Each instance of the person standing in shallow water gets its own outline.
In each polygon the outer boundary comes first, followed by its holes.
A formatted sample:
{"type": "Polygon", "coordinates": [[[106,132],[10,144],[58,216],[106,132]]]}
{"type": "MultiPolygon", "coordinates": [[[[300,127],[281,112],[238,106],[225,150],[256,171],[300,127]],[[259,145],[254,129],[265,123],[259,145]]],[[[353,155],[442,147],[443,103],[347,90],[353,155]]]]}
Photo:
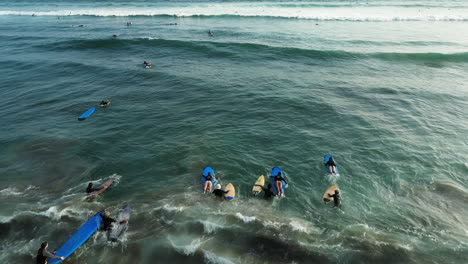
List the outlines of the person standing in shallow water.
{"type": "Polygon", "coordinates": [[[45,241],[41,244],[41,248],[38,251],[36,259],[36,264],[46,264],[48,263],[47,258],[52,258],[64,260],[66,258],[57,256],[51,253],[47,250],[48,244],[48,243],[49,242],[45,241]]]}

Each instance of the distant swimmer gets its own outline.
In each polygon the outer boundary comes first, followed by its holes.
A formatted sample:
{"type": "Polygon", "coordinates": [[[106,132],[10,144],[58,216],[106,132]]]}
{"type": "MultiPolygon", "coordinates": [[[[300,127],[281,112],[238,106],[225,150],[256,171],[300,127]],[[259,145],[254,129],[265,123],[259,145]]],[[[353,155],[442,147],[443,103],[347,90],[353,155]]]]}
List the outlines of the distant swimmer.
{"type": "Polygon", "coordinates": [[[111,105],[109,104],[113,101],[109,100],[102,100],[99,105],[102,107],[107,107],[105,106],[111,105]]]}
{"type": "Polygon", "coordinates": [[[36,259],[36,263],[39,264],[46,264],[48,263],[47,258],[51,258],[64,260],[66,258],[58,256],[57,256],[51,253],[47,250],[48,246],[48,242],[44,241],[41,245],[40,249],[38,251],[36,259]]]}
{"type": "Polygon", "coordinates": [[[70,27],[84,27],[84,25],[73,25],[70,27]]]}
{"type": "Polygon", "coordinates": [[[225,196],[223,195],[227,193],[230,191],[224,191],[222,188],[221,184],[218,183],[212,193],[217,197],[223,198],[225,196]]]}
{"type": "Polygon", "coordinates": [[[112,35],[112,37],[116,38],[120,36],[119,34],[116,34],[112,35]]]}
{"type": "Polygon", "coordinates": [[[127,22],[127,26],[133,25],[132,24],[132,22],[127,22]]]}
{"type": "Polygon", "coordinates": [[[146,61],[145,61],[142,63],[146,66],[143,66],[147,69],[151,68],[151,63],[146,61]]]}
{"type": "Polygon", "coordinates": [[[332,173],[336,174],[336,163],[334,161],[332,157],[331,156],[325,165],[329,166],[329,170],[331,174],[332,173]]]}
{"type": "MultiPolygon", "coordinates": [[[[328,195],[330,198],[334,198],[334,204],[333,208],[336,208],[340,206],[341,202],[341,198],[339,194],[339,190],[335,190],[334,194],[332,195],[328,194],[328,195]]],[[[327,198],[324,198],[324,202],[328,202],[325,199],[327,198]]]]}
{"type": "MultiPolygon", "coordinates": [[[[271,184],[268,184],[267,188],[264,188],[261,186],[264,192],[264,197],[265,199],[269,199],[276,196],[276,194],[271,190],[272,186],[271,184]]],[[[260,186],[259,184],[258,186],[260,186]]]]}
{"type": "Polygon", "coordinates": [[[212,187],[212,180],[214,177],[214,175],[211,175],[211,172],[208,172],[207,176],[202,176],[206,179],[203,190],[204,193],[208,192],[211,193],[212,187]]]}
{"type": "Polygon", "coordinates": [[[166,24],[162,24],[165,25],[178,25],[178,23],[168,23],[166,24]]]}
{"type": "Polygon", "coordinates": [[[208,32],[209,37],[210,36],[214,36],[214,34],[210,29],[208,32]]]}
{"type": "Polygon", "coordinates": [[[34,12],[32,15],[34,18],[36,16],[34,12]]]}
{"type": "Polygon", "coordinates": [[[88,193],[88,194],[93,192],[96,191],[100,190],[102,188],[98,187],[100,188],[95,188],[93,187],[93,183],[90,182],[88,185],[87,190],[86,188],[86,193],[88,193]]]}
{"type": "Polygon", "coordinates": [[[286,185],[285,187],[289,186],[288,185],[287,181],[281,176],[281,172],[278,172],[278,173],[274,178],[276,188],[278,191],[278,196],[282,196],[283,194],[282,181],[284,181],[286,185]]]}

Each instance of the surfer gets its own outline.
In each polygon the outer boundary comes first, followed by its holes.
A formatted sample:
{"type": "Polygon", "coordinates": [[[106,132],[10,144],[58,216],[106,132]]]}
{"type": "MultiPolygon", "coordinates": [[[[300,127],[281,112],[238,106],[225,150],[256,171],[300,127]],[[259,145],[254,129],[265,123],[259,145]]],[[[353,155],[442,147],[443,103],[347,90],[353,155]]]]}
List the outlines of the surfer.
{"type": "Polygon", "coordinates": [[[213,35],[214,37],[214,34],[210,29],[208,32],[208,35],[212,37],[213,35]]]}
{"type": "Polygon", "coordinates": [[[88,194],[93,192],[96,191],[100,190],[101,188],[102,187],[97,188],[93,188],[93,183],[90,182],[88,185],[88,186],[86,190],[86,191],[88,194]]]}
{"type": "Polygon", "coordinates": [[[281,176],[281,172],[278,172],[278,173],[274,178],[276,188],[278,192],[278,196],[282,196],[283,194],[282,181],[284,181],[287,188],[288,184],[287,181],[281,176]]]}
{"type": "Polygon", "coordinates": [[[271,184],[268,184],[267,188],[263,188],[264,187],[260,185],[256,185],[262,187],[263,192],[264,190],[264,198],[267,199],[271,199],[269,198],[274,197],[277,195],[271,190],[272,186],[271,184]]]}
{"type": "Polygon", "coordinates": [[[211,172],[208,172],[207,176],[202,176],[206,179],[203,190],[204,193],[209,192],[211,193],[212,187],[212,180],[214,176],[211,175],[211,172]]]}
{"type": "Polygon", "coordinates": [[[112,35],[112,37],[116,38],[120,36],[119,34],[116,34],[112,35]]]}
{"type": "MultiPolygon", "coordinates": [[[[331,199],[333,196],[334,200],[334,204],[333,208],[335,208],[339,207],[341,202],[341,198],[339,194],[339,190],[335,190],[334,194],[332,195],[328,194],[328,195],[331,199]]],[[[324,198],[324,202],[325,200],[327,198],[324,198]]]]}
{"type": "Polygon", "coordinates": [[[222,190],[222,188],[221,184],[218,183],[212,193],[217,197],[218,197],[222,198],[224,195],[225,194],[229,192],[230,191],[226,191],[222,190]]]}
{"type": "Polygon", "coordinates": [[[127,26],[133,25],[132,24],[132,22],[127,22],[127,26]]]}
{"type": "MultiPolygon", "coordinates": [[[[103,210],[100,214],[102,218],[103,222],[102,223],[102,230],[107,231],[111,229],[112,225],[112,223],[117,222],[117,220],[111,217],[109,212],[106,211],[106,209],[103,209],[103,210]]],[[[128,220],[126,219],[119,222],[121,224],[128,222],[128,220]]]]}
{"type": "Polygon", "coordinates": [[[146,69],[151,68],[151,63],[146,61],[145,60],[143,64],[146,66],[144,66],[146,69]]]}
{"type": "Polygon", "coordinates": [[[111,102],[111,100],[103,100],[100,102],[100,106],[103,107],[108,106],[111,102]]]}
{"type": "Polygon", "coordinates": [[[48,246],[48,243],[49,242],[45,241],[41,244],[41,248],[38,251],[36,259],[36,263],[39,264],[46,264],[48,263],[47,258],[52,258],[64,260],[66,258],[57,256],[51,253],[47,250],[48,246]]]}
{"type": "Polygon", "coordinates": [[[330,173],[331,173],[335,174],[336,172],[335,170],[336,164],[333,159],[334,158],[330,157],[326,164],[328,167],[329,165],[329,169],[330,173]]]}

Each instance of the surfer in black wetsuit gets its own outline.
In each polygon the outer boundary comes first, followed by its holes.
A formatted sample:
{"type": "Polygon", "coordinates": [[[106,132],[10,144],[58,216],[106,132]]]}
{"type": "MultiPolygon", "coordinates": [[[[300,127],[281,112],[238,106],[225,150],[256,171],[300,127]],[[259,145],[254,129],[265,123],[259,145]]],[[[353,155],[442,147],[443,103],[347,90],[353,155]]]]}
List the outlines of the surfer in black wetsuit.
{"type": "Polygon", "coordinates": [[[206,181],[205,182],[203,191],[204,193],[208,192],[211,193],[212,187],[212,180],[214,176],[211,175],[211,172],[208,172],[207,176],[204,176],[206,181]]]}
{"type": "Polygon", "coordinates": [[[330,157],[326,164],[328,167],[329,165],[329,169],[330,173],[336,173],[335,170],[336,164],[333,159],[334,158],[330,157]]]}
{"type": "Polygon", "coordinates": [[[90,182],[88,185],[88,186],[86,190],[86,191],[88,194],[101,189],[102,188],[93,188],[93,183],[90,182]]]}
{"type": "Polygon", "coordinates": [[[57,256],[51,253],[47,250],[48,244],[48,242],[44,241],[41,245],[41,247],[38,251],[36,258],[36,264],[46,264],[48,263],[47,258],[52,258],[64,260],[66,258],[57,256]]]}
{"type": "Polygon", "coordinates": [[[103,107],[108,106],[111,102],[111,100],[103,100],[100,102],[100,106],[103,107]]]}
{"type": "Polygon", "coordinates": [[[102,230],[106,231],[110,229],[113,222],[117,222],[117,220],[111,217],[109,212],[106,211],[106,209],[103,209],[103,210],[100,214],[102,218],[103,222],[102,223],[102,230]]]}
{"type": "Polygon", "coordinates": [[[278,196],[284,195],[283,194],[282,181],[284,181],[287,187],[288,184],[286,180],[281,176],[281,172],[277,172],[279,173],[275,176],[274,177],[275,185],[278,192],[277,191],[278,196]]]}
{"type": "MultiPolygon", "coordinates": [[[[264,188],[262,187],[263,192],[264,190],[264,197],[265,199],[269,199],[276,196],[276,195],[271,189],[272,185],[270,184],[268,184],[268,188],[264,188]]],[[[260,186],[259,184],[258,186],[260,186]]]]}
{"type": "Polygon", "coordinates": [[[341,202],[341,198],[339,194],[339,190],[335,190],[334,194],[332,195],[328,194],[328,195],[330,198],[334,198],[334,204],[333,208],[336,208],[340,206],[341,202]]]}
{"type": "Polygon", "coordinates": [[[222,188],[221,184],[217,184],[215,189],[214,189],[212,193],[217,197],[218,197],[222,198],[224,195],[225,194],[229,192],[230,191],[226,191],[222,190],[222,188]]]}

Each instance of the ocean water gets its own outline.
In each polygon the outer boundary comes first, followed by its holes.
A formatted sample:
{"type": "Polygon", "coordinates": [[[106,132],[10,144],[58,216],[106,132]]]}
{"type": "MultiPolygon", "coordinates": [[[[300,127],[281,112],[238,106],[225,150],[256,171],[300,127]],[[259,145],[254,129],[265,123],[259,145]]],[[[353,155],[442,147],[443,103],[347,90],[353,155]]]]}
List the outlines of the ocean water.
{"type": "Polygon", "coordinates": [[[468,252],[468,1],[289,1],[202,2],[180,1],[62,1],[1,1],[0,6],[0,180],[0,258],[6,263],[32,263],[41,242],[47,239],[51,249],[58,248],[90,217],[105,207],[114,213],[126,203],[133,208],[129,228],[119,244],[108,244],[103,233],[97,233],[63,263],[458,263],[467,263],[468,252]],[[268,175],[273,166],[281,167],[290,183],[284,198],[267,201],[249,194],[259,174],[268,175]],[[201,193],[200,176],[203,167],[212,165],[221,184],[233,183],[238,194],[234,201],[223,202],[201,193]],[[111,176],[118,180],[111,188],[90,203],[82,199],[88,182],[101,183],[111,176]],[[320,202],[325,190],[336,182],[343,198],[341,210],[320,202]],[[321,161],[325,154],[334,154],[342,176],[328,176],[321,161]],[[90,118],[79,123],[78,116],[104,99],[112,99],[112,106],[98,109],[90,118]],[[152,61],[152,69],[143,69],[143,60],[152,61]]]}

